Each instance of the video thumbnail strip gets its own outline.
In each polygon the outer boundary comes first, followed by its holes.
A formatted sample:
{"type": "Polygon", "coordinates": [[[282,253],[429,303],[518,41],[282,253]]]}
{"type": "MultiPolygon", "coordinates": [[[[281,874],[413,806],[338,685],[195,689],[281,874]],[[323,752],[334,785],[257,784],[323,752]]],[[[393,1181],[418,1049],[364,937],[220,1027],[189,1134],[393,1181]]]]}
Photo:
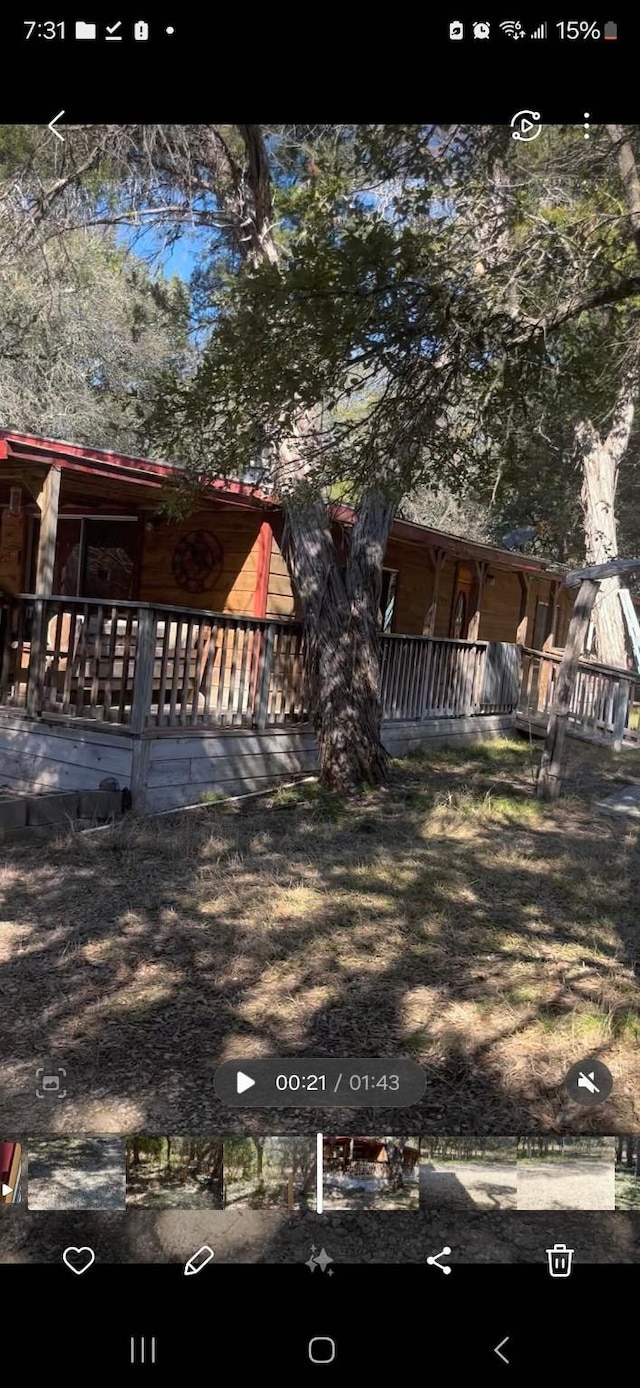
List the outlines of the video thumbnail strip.
{"type": "Polygon", "coordinates": [[[127,1137],[58,1137],[0,1141],[0,1206],[26,1204],[30,1211],[91,1210],[122,1211],[139,1209],[248,1210],[330,1213],[334,1211],[512,1212],[640,1210],[640,1136],[549,1136],[343,1135],[318,1134],[312,1137],[291,1135],[258,1136],[241,1134],[202,1136],[143,1134],[127,1137]]]}

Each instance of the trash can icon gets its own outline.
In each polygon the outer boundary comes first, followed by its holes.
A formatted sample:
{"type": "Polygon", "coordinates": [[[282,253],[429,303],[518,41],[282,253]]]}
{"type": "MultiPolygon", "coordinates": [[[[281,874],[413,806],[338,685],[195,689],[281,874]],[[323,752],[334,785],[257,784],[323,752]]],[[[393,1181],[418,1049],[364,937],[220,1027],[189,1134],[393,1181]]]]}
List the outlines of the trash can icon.
{"type": "Polygon", "coordinates": [[[575,1250],[567,1248],[565,1244],[557,1243],[551,1248],[546,1250],[547,1254],[549,1272],[552,1277],[567,1277],[571,1274],[573,1254],[575,1250]]]}

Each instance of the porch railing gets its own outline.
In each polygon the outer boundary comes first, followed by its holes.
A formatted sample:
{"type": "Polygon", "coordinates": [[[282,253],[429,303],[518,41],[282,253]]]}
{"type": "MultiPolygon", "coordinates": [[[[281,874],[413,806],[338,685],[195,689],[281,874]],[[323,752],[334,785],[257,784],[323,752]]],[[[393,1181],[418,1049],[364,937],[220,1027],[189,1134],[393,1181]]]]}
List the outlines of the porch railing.
{"type": "Polygon", "coordinates": [[[83,599],[25,596],[6,614],[0,702],[36,715],[57,714],[101,721],[141,730],[145,727],[212,725],[226,727],[264,727],[301,721],[305,716],[302,699],[301,629],[297,624],[235,617],[208,612],[124,602],[116,604],[83,599]]]}
{"type": "Polygon", "coordinates": [[[513,712],[517,705],[520,681],[520,648],[512,643],[489,642],[388,635],[382,638],[381,674],[383,719],[388,720],[421,720],[513,712]]]}
{"type": "MultiPolygon", "coordinates": [[[[580,662],[568,720],[568,730],[596,741],[609,742],[619,748],[623,742],[640,742],[640,703],[640,681],[636,675],[592,662],[580,662]]],[[[562,656],[524,647],[522,659],[522,678],[518,713],[534,722],[545,722],[552,707],[562,656]]]]}
{"type": "MultiPolygon", "coordinates": [[[[298,623],[227,615],[206,611],[122,602],[113,604],[96,600],[24,595],[5,610],[0,702],[37,716],[58,715],[94,720],[142,731],[146,728],[211,726],[264,728],[301,723],[308,718],[304,697],[302,630],[298,623]]],[[[521,655],[516,645],[387,635],[381,639],[381,677],[383,717],[390,721],[461,717],[514,711],[518,701],[521,655]]]]}

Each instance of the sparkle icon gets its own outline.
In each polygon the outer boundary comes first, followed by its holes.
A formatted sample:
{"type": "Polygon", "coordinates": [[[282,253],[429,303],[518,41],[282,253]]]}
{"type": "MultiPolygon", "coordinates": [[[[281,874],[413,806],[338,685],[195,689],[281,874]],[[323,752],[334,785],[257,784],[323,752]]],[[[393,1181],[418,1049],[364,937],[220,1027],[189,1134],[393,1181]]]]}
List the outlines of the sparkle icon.
{"type": "MultiPolygon", "coordinates": [[[[329,1267],[334,1261],[323,1246],[320,1252],[316,1252],[316,1246],[312,1245],[310,1258],[306,1261],[305,1265],[308,1266],[311,1272],[315,1271],[316,1267],[319,1267],[322,1273],[325,1273],[329,1267]]],[[[330,1270],[328,1275],[333,1275],[330,1270]]]]}

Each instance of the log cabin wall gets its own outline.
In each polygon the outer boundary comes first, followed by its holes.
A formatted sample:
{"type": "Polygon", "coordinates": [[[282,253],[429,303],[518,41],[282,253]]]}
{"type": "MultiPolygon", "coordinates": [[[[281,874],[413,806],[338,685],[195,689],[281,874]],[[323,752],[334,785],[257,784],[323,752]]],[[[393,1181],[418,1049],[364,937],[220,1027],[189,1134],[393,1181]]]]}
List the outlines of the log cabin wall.
{"type": "Polygon", "coordinates": [[[260,527],[264,518],[261,512],[237,508],[217,509],[211,508],[191,515],[181,521],[157,522],[145,526],[141,564],[139,597],[142,602],[208,609],[253,616],[255,595],[258,583],[260,527]],[[204,586],[189,586],[187,549],[190,537],[200,531],[218,541],[221,548],[221,562],[204,586]],[[180,552],[177,548],[183,540],[187,542],[180,552]]]}

